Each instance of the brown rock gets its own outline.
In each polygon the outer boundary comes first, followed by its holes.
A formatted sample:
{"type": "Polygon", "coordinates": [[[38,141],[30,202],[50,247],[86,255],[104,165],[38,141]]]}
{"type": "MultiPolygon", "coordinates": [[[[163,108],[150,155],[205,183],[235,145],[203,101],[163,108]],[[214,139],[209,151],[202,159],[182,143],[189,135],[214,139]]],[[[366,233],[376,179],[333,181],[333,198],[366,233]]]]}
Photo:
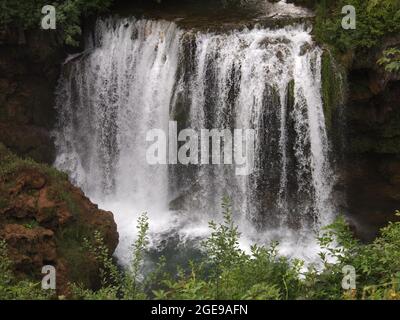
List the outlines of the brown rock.
{"type": "Polygon", "coordinates": [[[18,224],[6,224],[0,231],[1,238],[5,239],[8,245],[10,257],[14,264],[15,268],[18,273],[31,272],[40,271],[42,266],[51,263],[55,263],[57,257],[54,233],[50,230],[39,227],[30,229],[18,224]]]}
{"type": "Polygon", "coordinates": [[[40,189],[45,185],[46,181],[46,179],[43,174],[42,174],[38,172],[32,171],[30,172],[26,172],[24,175],[17,179],[17,182],[22,184],[27,187],[34,189],[40,189]]]}
{"type": "Polygon", "coordinates": [[[57,212],[58,224],[61,226],[68,224],[73,218],[72,214],[70,213],[66,207],[62,207],[57,210],[57,212]]]}
{"type": "Polygon", "coordinates": [[[38,202],[37,206],[39,211],[44,209],[56,207],[54,206],[56,205],[54,201],[49,199],[48,194],[49,189],[45,188],[45,189],[40,190],[39,195],[38,202]]]}
{"type": "Polygon", "coordinates": [[[47,167],[24,161],[12,156],[0,143],[0,166],[9,166],[8,162],[16,162],[15,172],[10,172],[5,176],[0,176],[0,194],[5,195],[0,204],[0,237],[7,242],[11,260],[13,261],[15,272],[22,277],[27,276],[40,280],[42,276],[41,271],[42,266],[50,264],[57,269],[58,294],[68,294],[68,282],[82,283],[89,288],[96,288],[99,283],[98,263],[83,247],[84,240],[92,238],[95,231],[101,232],[106,246],[112,254],[118,243],[118,234],[112,213],[101,210],[87,198],[81,190],[71,185],[65,176],[58,174],[47,167]]]}

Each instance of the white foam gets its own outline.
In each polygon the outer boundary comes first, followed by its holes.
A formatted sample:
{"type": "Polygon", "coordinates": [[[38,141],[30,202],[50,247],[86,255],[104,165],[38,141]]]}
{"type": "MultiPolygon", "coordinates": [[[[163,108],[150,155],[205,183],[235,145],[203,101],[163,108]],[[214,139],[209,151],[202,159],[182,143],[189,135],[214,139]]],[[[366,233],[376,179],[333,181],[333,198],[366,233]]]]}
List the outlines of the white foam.
{"type": "Polygon", "coordinates": [[[128,261],[130,247],[136,236],[136,219],[142,211],[149,214],[152,237],[174,231],[179,233],[183,239],[205,237],[208,233],[208,220],[218,220],[221,199],[226,193],[232,198],[236,220],[243,235],[243,247],[248,248],[251,242],[267,243],[274,239],[281,240],[281,253],[310,260],[318,252],[313,232],[331,221],[333,210],[331,197],[332,177],[328,156],[328,145],[321,96],[321,51],[313,42],[309,30],[302,26],[288,27],[276,30],[262,29],[235,31],[222,34],[193,32],[181,30],[172,22],[128,19],[114,20],[98,21],[95,34],[95,44],[91,51],[79,58],[70,60],[64,66],[57,94],[58,125],[54,132],[58,153],[55,166],[69,173],[70,177],[95,202],[114,213],[120,235],[120,242],[116,254],[124,262],[128,261]],[[170,119],[179,109],[182,97],[186,98],[185,111],[188,126],[195,129],[207,127],[211,123],[214,128],[225,127],[231,123],[238,128],[256,128],[259,139],[266,137],[268,144],[257,141],[257,156],[258,170],[254,176],[236,177],[233,168],[221,166],[195,168],[191,174],[178,168],[148,165],[145,160],[146,148],[145,135],[148,130],[155,128],[167,130],[170,119]],[[273,201],[269,204],[273,210],[262,208],[259,194],[264,185],[270,186],[273,201]],[[280,225],[260,229],[253,221],[268,216],[279,220],[280,225]],[[295,82],[293,110],[287,110],[287,93],[290,80],[295,82]],[[182,196],[182,211],[170,211],[170,201],[182,196]],[[288,180],[297,178],[298,186],[293,195],[288,187],[288,180]],[[294,213],[299,224],[296,230],[286,225],[294,213]],[[296,168],[289,168],[289,157],[295,158],[296,168]],[[266,87],[276,91],[276,99],[273,92],[266,95],[266,87]],[[294,122],[294,128],[288,128],[287,120],[294,122]],[[277,171],[278,182],[270,182],[277,171]],[[311,217],[314,222],[310,225],[306,220],[311,217]],[[295,138],[288,137],[291,129],[295,138]]]}

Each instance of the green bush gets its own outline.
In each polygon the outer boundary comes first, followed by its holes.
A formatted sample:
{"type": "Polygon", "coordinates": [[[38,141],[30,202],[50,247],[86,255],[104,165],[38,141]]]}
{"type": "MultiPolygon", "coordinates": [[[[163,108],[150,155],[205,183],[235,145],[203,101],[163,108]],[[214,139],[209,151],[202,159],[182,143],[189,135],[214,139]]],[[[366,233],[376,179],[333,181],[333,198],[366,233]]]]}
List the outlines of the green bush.
{"type": "Polygon", "coordinates": [[[332,1],[322,0],[315,3],[317,13],[315,33],[320,41],[328,44],[342,52],[350,50],[358,50],[367,49],[381,44],[382,38],[387,36],[399,34],[400,30],[400,0],[338,0],[332,1]],[[353,5],[356,10],[356,30],[347,30],[343,29],[341,24],[344,16],[340,10],[346,5],[353,5]]]}
{"type": "Polygon", "coordinates": [[[229,300],[252,299],[288,299],[295,298],[299,293],[301,285],[299,278],[300,270],[302,263],[297,262],[290,263],[288,259],[278,256],[275,243],[268,248],[253,246],[249,254],[239,248],[240,235],[237,228],[233,223],[230,205],[225,199],[223,206],[224,212],[224,221],[221,225],[210,221],[211,236],[203,243],[206,258],[198,265],[192,264],[191,270],[188,274],[180,270],[177,279],[171,278],[162,282],[164,289],[154,292],[156,299],[218,299],[229,300]]]}
{"type": "MultiPolygon", "coordinates": [[[[381,230],[381,234],[372,243],[364,245],[354,238],[350,230],[343,217],[339,217],[333,224],[325,228],[319,240],[323,253],[320,254],[323,262],[323,270],[319,273],[314,270],[309,270],[306,276],[306,282],[309,288],[307,298],[316,299],[339,299],[349,297],[353,298],[372,299],[400,299],[400,222],[391,223],[386,227],[381,230]],[[355,268],[357,279],[356,278],[357,289],[353,292],[343,292],[341,285],[341,281],[343,277],[342,270],[344,266],[351,266],[355,268]]],[[[395,215],[400,216],[399,211],[395,215]]]]}
{"type": "Polygon", "coordinates": [[[145,249],[148,243],[148,236],[147,234],[149,226],[146,214],[144,214],[138,218],[138,237],[132,247],[132,257],[130,267],[124,271],[120,271],[110,256],[108,249],[104,244],[101,234],[97,231],[94,236],[94,242],[85,238],[85,246],[93,256],[100,264],[101,289],[97,291],[88,290],[81,284],[71,284],[73,294],[77,299],[98,300],[112,300],[117,299],[132,300],[145,299],[144,288],[144,283],[140,279],[144,256],[145,249]]]}
{"type": "MultiPolygon", "coordinates": [[[[156,271],[135,284],[132,288],[141,287],[140,295],[133,298],[150,299],[186,299],[207,300],[220,299],[224,300],[267,299],[271,300],[278,299],[400,299],[400,222],[390,224],[382,230],[381,234],[373,243],[363,244],[354,238],[343,217],[339,217],[333,224],[325,228],[318,239],[321,247],[321,269],[310,265],[304,272],[304,261],[293,260],[280,256],[278,250],[278,243],[272,243],[270,247],[253,246],[250,253],[244,252],[239,246],[240,234],[232,219],[231,209],[228,202],[224,200],[224,222],[220,224],[210,222],[211,235],[203,242],[204,258],[200,263],[190,263],[190,270],[186,271],[178,266],[176,274],[169,274],[164,271],[165,259],[160,262],[156,271]],[[357,276],[357,290],[344,291],[342,287],[343,267],[349,265],[355,268],[357,276]],[[150,292],[146,292],[145,287],[154,289],[150,292]]],[[[111,298],[129,298],[121,288],[131,287],[137,276],[109,276],[113,283],[117,283],[118,290],[114,290],[108,285],[96,293],[90,292],[84,297],[90,299],[102,297],[111,298]]],[[[142,261],[146,242],[144,240],[148,224],[147,220],[139,220],[139,238],[133,254],[133,261],[142,261]],[[140,254],[134,252],[139,250],[140,254]]],[[[110,264],[106,269],[113,270],[112,263],[106,260],[105,265],[110,264]]],[[[117,271],[111,271],[111,275],[117,271]]]]}
{"type": "MultiPolygon", "coordinates": [[[[279,243],[273,243],[268,247],[252,246],[250,252],[243,251],[239,246],[240,234],[233,222],[230,204],[225,200],[223,206],[224,220],[220,225],[210,221],[211,234],[203,243],[204,256],[199,263],[189,262],[189,270],[178,266],[175,273],[166,272],[166,258],[161,258],[155,270],[147,274],[142,272],[148,243],[148,233],[149,223],[146,215],[142,215],[138,221],[138,237],[132,248],[132,257],[130,267],[122,271],[110,257],[100,233],[96,232],[93,239],[87,239],[85,245],[92,256],[96,258],[100,265],[101,288],[96,291],[86,289],[82,284],[71,284],[72,299],[107,300],[127,299],[132,300],[154,299],[235,300],[258,300],[315,299],[333,300],[342,299],[400,299],[400,222],[390,223],[371,244],[363,244],[354,238],[344,218],[340,217],[331,225],[323,229],[318,239],[321,247],[320,257],[322,265],[317,268],[312,265],[305,268],[303,261],[282,257],[278,252],[279,243]],[[357,289],[346,291],[342,288],[343,266],[351,266],[355,268],[357,289]]],[[[21,299],[30,298],[41,299],[50,297],[39,290],[38,285],[25,281],[17,281],[11,271],[11,263],[6,254],[4,242],[0,242],[0,299],[21,299]]]]}
{"type": "Polygon", "coordinates": [[[113,0],[58,0],[54,1],[40,0],[26,0],[22,1],[8,0],[2,0],[0,6],[0,27],[16,27],[24,29],[36,29],[40,28],[41,21],[43,16],[41,10],[44,5],[52,5],[56,8],[57,30],[60,31],[66,44],[75,46],[79,44],[78,40],[81,33],[80,20],[82,16],[87,16],[101,12],[107,9],[112,4],[113,0]]]}
{"type": "Polygon", "coordinates": [[[396,48],[389,48],[383,52],[383,54],[382,58],[378,60],[378,64],[384,67],[387,72],[391,73],[395,73],[400,72],[400,49],[396,48]]]}

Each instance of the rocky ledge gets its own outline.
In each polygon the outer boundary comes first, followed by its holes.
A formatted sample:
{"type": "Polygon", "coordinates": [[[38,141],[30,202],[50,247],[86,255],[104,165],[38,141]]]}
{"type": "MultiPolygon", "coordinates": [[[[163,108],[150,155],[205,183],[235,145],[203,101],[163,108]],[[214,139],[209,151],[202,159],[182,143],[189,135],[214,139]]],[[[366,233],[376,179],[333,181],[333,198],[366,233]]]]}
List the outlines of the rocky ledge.
{"type": "Polygon", "coordinates": [[[114,221],[112,213],[101,210],[86,197],[81,190],[73,186],[68,180],[67,176],[48,166],[36,163],[30,160],[22,160],[10,152],[4,145],[0,144],[0,238],[6,241],[10,257],[14,264],[15,274],[19,277],[40,280],[42,265],[53,265],[57,271],[57,290],[59,294],[68,293],[68,282],[80,283],[89,288],[96,288],[99,284],[97,263],[87,252],[84,246],[84,239],[91,240],[96,230],[102,234],[105,244],[112,254],[118,243],[117,227],[114,221]]]}

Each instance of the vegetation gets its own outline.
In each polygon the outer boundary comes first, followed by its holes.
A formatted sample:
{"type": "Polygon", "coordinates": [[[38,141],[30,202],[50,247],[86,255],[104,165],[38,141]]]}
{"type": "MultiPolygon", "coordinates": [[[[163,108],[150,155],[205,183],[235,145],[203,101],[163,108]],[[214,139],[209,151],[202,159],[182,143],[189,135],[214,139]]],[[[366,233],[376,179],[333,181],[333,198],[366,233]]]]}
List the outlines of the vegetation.
{"type": "MultiPolygon", "coordinates": [[[[258,300],[299,299],[400,299],[400,222],[392,223],[382,229],[381,234],[373,243],[363,244],[354,239],[343,217],[322,231],[320,238],[322,268],[318,272],[315,266],[305,267],[302,261],[289,259],[279,255],[278,243],[273,243],[268,247],[253,245],[249,254],[239,248],[240,233],[233,222],[230,205],[224,201],[224,222],[220,224],[210,222],[211,235],[203,242],[204,258],[199,264],[189,263],[190,268],[186,270],[178,266],[174,275],[165,271],[165,258],[161,258],[156,269],[144,277],[142,271],[148,239],[149,222],[145,214],[138,219],[138,237],[132,249],[131,267],[124,271],[120,270],[109,256],[108,249],[104,244],[100,233],[96,232],[92,240],[86,240],[86,246],[91,254],[100,262],[101,288],[95,291],[86,289],[82,284],[71,284],[73,299],[127,299],[131,300],[154,299],[208,299],[258,300]],[[344,266],[353,266],[356,272],[357,289],[347,291],[342,288],[343,270],[344,266]]],[[[24,281],[18,282],[11,274],[11,262],[7,259],[5,243],[0,241],[0,269],[2,277],[0,281],[0,299],[43,298],[50,297],[39,291],[36,284],[24,281]]]]}
{"type": "Polygon", "coordinates": [[[361,50],[370,48],[378,45],[382,43],[382,38],[386,36],[395,35],[400,32],[400,1],[396,0],[315,0],[312,1],[317,13],[316,24],[316,34],[319,40],[330,45],[341,52],[345,52],[349,50],[361,50]],[[343,19],[342,8],[347,5],[351,5],[355,7],[356,11],[356,30],[346,30],[342,28],[342,17],[343,19]]]}
{"type": "Polygon", "coordinates": [[[41,299],[45,299],[49,298],[51,293],[41,290],[41,284],[25,280],[19,280],[13,275],[12,270],[12,263],[9,258],[7,253],[7,249],[5,241],[0,240],[0,299],[2,300],[21,299],[19,300],[41,299]]]}
{"type": "MultiPolygon", "coordinates": [[[[400,31],[400,1],[396,0],[291,0],[297,4],[313,7],[317,12],[315,33],[318,39],[322,42],[330,45],[341,52],[369,48],[373,47],[379,44],[383,36],[394,35],[400,31]],[[357,18],[357,30],[344,30],[341,25],[343,15],[340,10],[346,5],[352,5],[356,8],[357,18]]],[[[56,6],[57,22],[57,27],[66,43],[72,45],[77,45],[81,31],[80,23],[81,17],[85,17],[105,11],[116,1],[112,0],[55,0],[51,1],[43,0],[28,0],[22,1],[2,0],[0,4],[0,26],[12,26],[24,29],[39,28],[42,15],[41,10],[44,5],[50,4],[56,6]]],[[[220,0],[221,5],[233,7],[257,3],[257,0],[220,0]]],[[[168,0],[153,0],[158,3],[168,2],[168,0]]],[[[179,0],[183,2],[190,0],[179,0]]]]}
{"type": "Polygon", "coordinates": [[[148,238],[147,234],[149,226],[147,217],[145,214],[138,218],[138,237],[132,248],[132,254],[131,266],[126,271],[121,272],[110,257],[107,247],[104,245],[102,237],[99,232],[95,232],[94,241],[85,239],[85,246],[89,251],[100,263],[101,289],[95,292],[84,288],[83,284],[72,284],[72,289],[74,298],[97,300],[106,299],[121,299],[128,300],[145,299],[144,288],[144,283],[139,281],[145,250],[148,243],[148,238]]]}
{"type": "Polygon", "coordinates": [[[41,11],[43,6],[48,5],[52,5],[56,8],[57,28],[64,40],[66,44],[75,46],[79,44],[78,40],[81,34],[81,17],[99,13],[107,9],[112,4],[113,0],[55,0],[51,1],[43,0],[26,0],[22,1],[8,0],[1,0],[0,5],[0,27],[17,27],[24,30],[28,29],[39,28],[43,17],[41,11]]]}
{"type": "Polygon", "coordinates": [[[0,145],[0,180],[3,180],[11,176],[18,174],[24,170],[31,169],[36,170],[51,178],[54,183],[67,181],[68,177],[67,174],[61,172],[50,166],[44,164],[40,164],[28,158],[26,159],[22,159],[17,156],[9,151],[1,142],[0,145]]]}
{"type": "MultiPolygon", "coordinates": [[[[46,0],[26,0],[22,1],[8,0],[0,0],[0,28],[18,28],[19,30],[40,29],[41,21],[44,16],[41,11],[44,5],[53,5],[56,9],[56,24],[57,32],[62,38],[67,45],[78,46],[80,42],[80,37],[82,32],[81,27],[81,18],[99,14],[106,11],[117,0],[54,0],[50,1],[46,0]]],[[[247,4],[259,0],[220,0],[218,4],[227,7],[236,7],[247,4]]],[[[159,4],[165,2],[169,2],[166,0],[145,0],[144,2],[152,1],[159,4]]],[[[180,0],[182,3],[186,0],[180,0]]]]}
{"type": "Polygon", "coordinates": [[[269,248],[255,245],[251,249],[251,253],[247,253],[239,248],[240,233],[232,220],[232,215],[229,203],[224,201],[224,223],[220,224],[210,223],[211,235],[203,244],[205,259],[197,264],[191,263],[188,271],[178,267],[176,274],[167,274],[163,269],[165,261],[161,260],[157,270],[141,281],[133,271],[142,263],[148,225],[147,217],[143,216],[139,219],[139,237],[134,247],[131,271],[123,276],[119,275],[110,260],[103,258],[108,256],[103,246],[96,254],[105,267],[103,271],[104,283],[113,278],[114,286],[105,285],[99,292],[84,291],[79,294],[79,298],[105,298],[104,293],[110,298],[187,299],[319,299],[400,299],[400,223],[390,223],[373,243],[365,245],[354,239],[344,218],[340,217],[335,223],[324,229],[319,239],[322,250],[320,254],[323,270],[319,271],[312,265],[304,272],[304,263],[299,260],[293,260],[280,256],[278,250],[278,243],[273,243],[269,248]],[[354,266],[357,276],[357,289],[348,291],[342,290],[343,266],[354,266]],[[138,290],[135,295],[127,295],[127,286],[138,290]],[[104,270],[109,270],[109,277],[104,270]]]}
{"type": "Polygon", "coordinates": [[[382,58],[378,60],[378,64],[384,67],[387,72],[391,73],[395,73],[400,72],[400,49],[396,48],[389,48],[383,52],[383,54],[382,58]]]}
{"type": "Polygon", "coordinates": [[[335,130],[334,125],[335,120],[334,118],[337,113],[337,108],[344,103],[345,90],[346,86],[346,77],[345,72],[341,66],[336,62],[333,56],[329,50],[325,50],[322,56],[321,67],[321,92],[323,104],[326,126],[330,133],[335,130]]]}
{"type": "MultiPolygon", "coordinates": [[[[59,227],[54,229],[54,233],[58,256],[66,261],[70,278],[87,286],[95,281],[93,277],[97,271],[96,261],[91,260],[82,246],[84,239],[92,239],[94,230],[105,232],[102,225],[97,224],[93,226],[87,219],[88,213],[83,210],[83,205],[76,197],[66,174],[59,171],[45,164],[40,164],[30,159],[22,159],[10,152],[4,145],[0,143],[0,209],[14,208],[20,199],[32,198],[36,206],[27,216],[17,217],[12,214],[3,214],[0,223],[0,229],[6,224],[18,224],[27,229],[34,231],[41,227],[49,228],[48,223],[59,227]],[[54,202],[51,206],[41,209],[40,214],[45,223],[38,222],[38,212],[37,203],[40,196],[40,190],[34,188],[29,185],[25,185],[17,197],[9,190],[16,190],[21,180],[32,173],[45,179],[45,189],[49,200],[54,202]],[[72,216],[70,223],[58,226],[58,215],[60,205],[65,207],[72,216]]],[[[22,273],[29,276],[29,280],[38,278],[37,270],[28,274],[25,269],[22,273]]]]}

